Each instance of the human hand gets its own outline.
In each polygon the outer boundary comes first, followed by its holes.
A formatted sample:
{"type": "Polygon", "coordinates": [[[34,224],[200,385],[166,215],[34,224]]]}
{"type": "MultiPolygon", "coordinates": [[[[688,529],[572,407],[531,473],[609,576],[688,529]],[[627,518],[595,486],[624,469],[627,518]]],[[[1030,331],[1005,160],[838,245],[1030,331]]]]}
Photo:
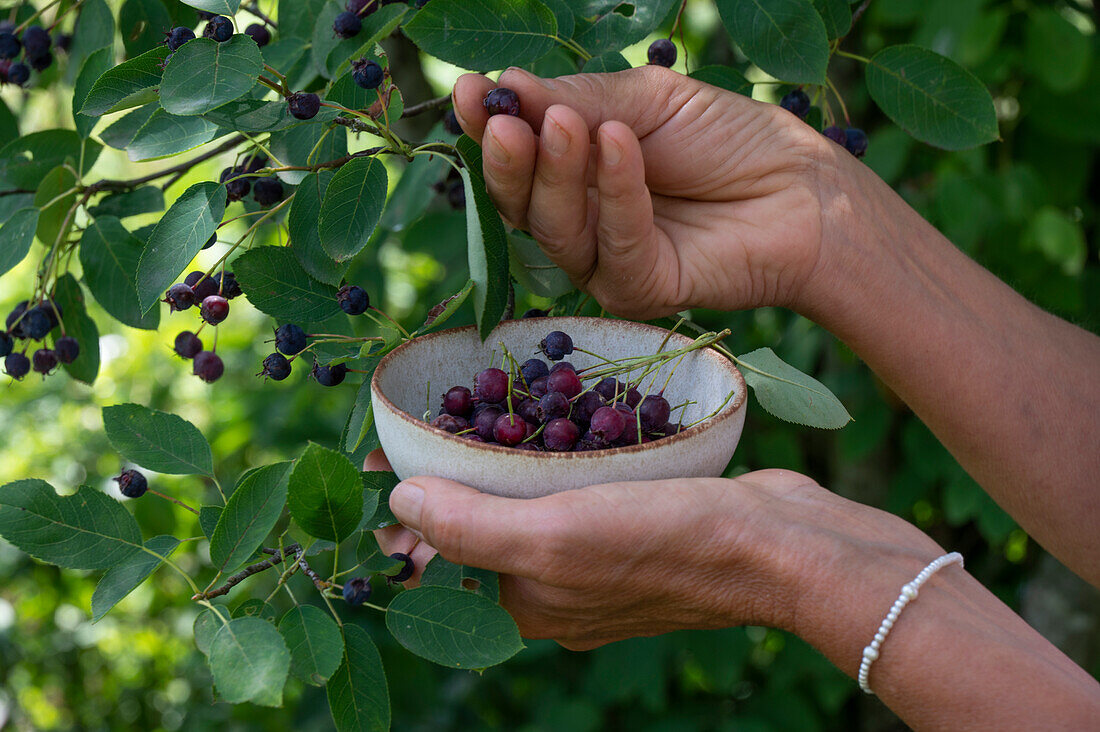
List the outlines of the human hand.
{"type": "Polygon", "coordinates": [[[498,84],[518,92],[521,117],[488,116],[481,102],[494,83],[482,75],[461,76],[453,92],[456,114],[465,131],[482,145],[487,188],[505,219],[515,227],[529,230],[554,262],[613,314],[636,318],[658,317],[693,307],[736,309],[768,305],[795,306],[822,255],[825,198],[822,171],[855,164],[848,153],[781,108],[713,87],[661,67],[649,66],[613,74],[582,74],[545,80],[515,68],[502,73],[498,84]]]}

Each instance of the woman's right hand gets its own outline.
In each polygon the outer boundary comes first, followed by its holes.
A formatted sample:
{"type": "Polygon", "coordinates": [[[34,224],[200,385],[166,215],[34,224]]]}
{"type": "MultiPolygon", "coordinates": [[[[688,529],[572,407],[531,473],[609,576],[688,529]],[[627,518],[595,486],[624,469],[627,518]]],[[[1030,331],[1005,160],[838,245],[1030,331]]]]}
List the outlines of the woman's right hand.
{"type": "Polygon", "coordinates": [[[513,226],[529,230],[549,257],[611,313],[634,318],[660,317],[696,306],[728,310],[770,305],[793,306],[822,257],[823,226],[822,179],[821,171],[854,164],[849,154],[783,109],[734,94],[659,67],[649,66],[612,74],[580,74],[546,81],[516,68],[501,74],[499,86],[512,89],[520,96],[521,117],[488,116],[481,101],[496,85],[484,76],[470,74],[460,78],[454,89],[455,112],[466,133],[482,144],[487,188],[503,215],[513,226]]]}

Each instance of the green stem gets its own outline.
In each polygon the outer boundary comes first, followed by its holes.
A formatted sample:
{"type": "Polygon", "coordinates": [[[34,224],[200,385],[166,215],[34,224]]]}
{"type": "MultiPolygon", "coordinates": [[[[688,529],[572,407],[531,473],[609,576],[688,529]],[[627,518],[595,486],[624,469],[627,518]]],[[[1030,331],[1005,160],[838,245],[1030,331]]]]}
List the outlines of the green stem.
{"type": "Polygon", "coordinates": [[[855,54],[843,51],[838,49],[836,52],[836,55],[854,60],[861,62],[865,64],[869,64],[871,60],[869,58],[855,54]]]}

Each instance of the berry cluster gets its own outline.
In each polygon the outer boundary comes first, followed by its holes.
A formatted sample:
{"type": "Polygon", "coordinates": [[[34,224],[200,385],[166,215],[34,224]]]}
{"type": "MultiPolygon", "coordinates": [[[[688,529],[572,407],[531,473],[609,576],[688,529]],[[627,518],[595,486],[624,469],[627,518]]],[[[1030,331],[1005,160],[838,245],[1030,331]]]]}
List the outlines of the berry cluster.
{"type": "Polygon", "coordinates": [[[45,299],[32,307],[30,301],[21,301],[6,318],[4,331],[0,331],[0,357],[4,358],[5,372],[14,379],[20,380],[32,370],[45,376],[49,374],[60,364],[71,364],[79,357],[80,349],[76,339],[65,334],[61,322],[62,310],[53,300],[45,299]],[[57,338],[52,349],[44,347],[37,349],[30,358],[26,355],[31,344],[26,344],[21,351],[16,351],[16,341],[41,341],[50,333],[60,327],[62,331],[61,337],[57,338]]]}
{"type": "MultiPolygon", "coordinates": [[[[369,577],[357,577],[347,581],[344,585],[342,591],[343,598],[349,605],[356,606],[362,605],[370,598],[372,590],[369,577]]],[[[411,578],[415,571],[415,563],[408,554],[398,552],[388,555],[391,559],[402,562],[403,566],[397,573],[386,578],[387,584],[392,585],[404,582],[411,578]]]]}
{"type": "MultiPolygon", "coordinates": [[[[197,305],[202,323],[198,332],[207,325],[216,327],[227,319],[230,311],[229,301],[244,294],[231,271],[208,275],[200,271],[193,271],[187,275],[184,282],[173,285],[166,293],[164,300],[169,306],[171,312],[186,310],[197,305]]],[[[197,332],[183,331],[175,338],[174,351],[183,358],[193,360],[193,373],[207,383],[214,383],[224,374],[224,364],[214,350],[205,350],[197,332]]]]}
{"type": "MultiPolygon", "coordinates": [[[[37,25],[29,26],[18,36],[16,26],[7,21],[0,23],[0,83],[12,83],[22,87],[29,81],[31,70],[43,72],[53,64],[54,58],[52,51],[54,40],[48,31],[37,25]],[[21,53],[23,60],[18,60],[21,53]]],[[[66,50],[72,38],[68,36],[59,36],[57,46],[60,50],[66,50]]]]}
{"type": "MultiPolygon", "coordinates": [[[[232,202],[241,200],[253,190],[253,183],[252,178],[259,171],[266,167],[268,163],[267,158],[260,154],[253,156],[236,166],[232,166],[223,170],[220,175],[220,182],[226,184],[227,194],[227,204],[232,202]]],[[[254,200],[259,204],[266,207],[274,204],[283,198],[284,194],[281,182],[275,177],[264,177],[255,181],[254,200]]],[[[212,245],[213,241],[207,244],[212,245]]]]}
{"type": "MultiPolygon", "coordinates": [[[[857,158],[863,157],[867,151],[868,139],[863,130],[853,127],[843,128],[834,125],[823,130],[822,134],[829,139],[844,147],[857,158]]],[[[802,89],[796,89],[786,94],[780,101],[780,106],[801,119],[805,119],[811,109],[811,102],[807,94],[802,89]]]]}
{"type": "Polygon", "coordinates": [[[362,28],[362,19],[375,12],[382,4],[380,0],[347,0],[344,12],[339,13],[333,21],[333,32],[335,36],[344,39],[352,38],[358,35],[362,28]]]}
{"type": "Polygon", "coordinates": [[[590,451],[650,442],[680,432],[684,427],[670,423],[671,406],[661,393],[643,395],[635,386],[612,377],[587,377],[563,359],[575,350],[571,336],[561,331],[552,331],[540,342],[539,349],[554,365],[549,365],[540,358],[532,358],[516,366],[513,358],[511,373],[498,368],[486,368],[476,375],[473,389],[457,385],[446,392],[437,416],[430,422],[431,426],[471,440],[529,451],[573,452],[590,451]]]}

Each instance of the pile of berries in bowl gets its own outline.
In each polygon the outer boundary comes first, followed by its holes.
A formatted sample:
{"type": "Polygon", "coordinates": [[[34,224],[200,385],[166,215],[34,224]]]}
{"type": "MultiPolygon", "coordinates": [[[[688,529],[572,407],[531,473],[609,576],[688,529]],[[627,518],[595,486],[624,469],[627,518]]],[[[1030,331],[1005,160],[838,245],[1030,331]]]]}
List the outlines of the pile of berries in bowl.
{"type": "Polygon", "coordinates": [[[602,318],[535,318],[504,322],[482,343],[473,327],[449,330],[412,340],[386,356],[375,371],[371,391],[380,442],[399,477],[430,475],[452,479],[501,496],[532,497],[605,482],[721,475],[732,456],[744,424],[746,397],[745,381],[734,365],[707,345],[717,339],[692,338],[654,326],[602,318]]]}

